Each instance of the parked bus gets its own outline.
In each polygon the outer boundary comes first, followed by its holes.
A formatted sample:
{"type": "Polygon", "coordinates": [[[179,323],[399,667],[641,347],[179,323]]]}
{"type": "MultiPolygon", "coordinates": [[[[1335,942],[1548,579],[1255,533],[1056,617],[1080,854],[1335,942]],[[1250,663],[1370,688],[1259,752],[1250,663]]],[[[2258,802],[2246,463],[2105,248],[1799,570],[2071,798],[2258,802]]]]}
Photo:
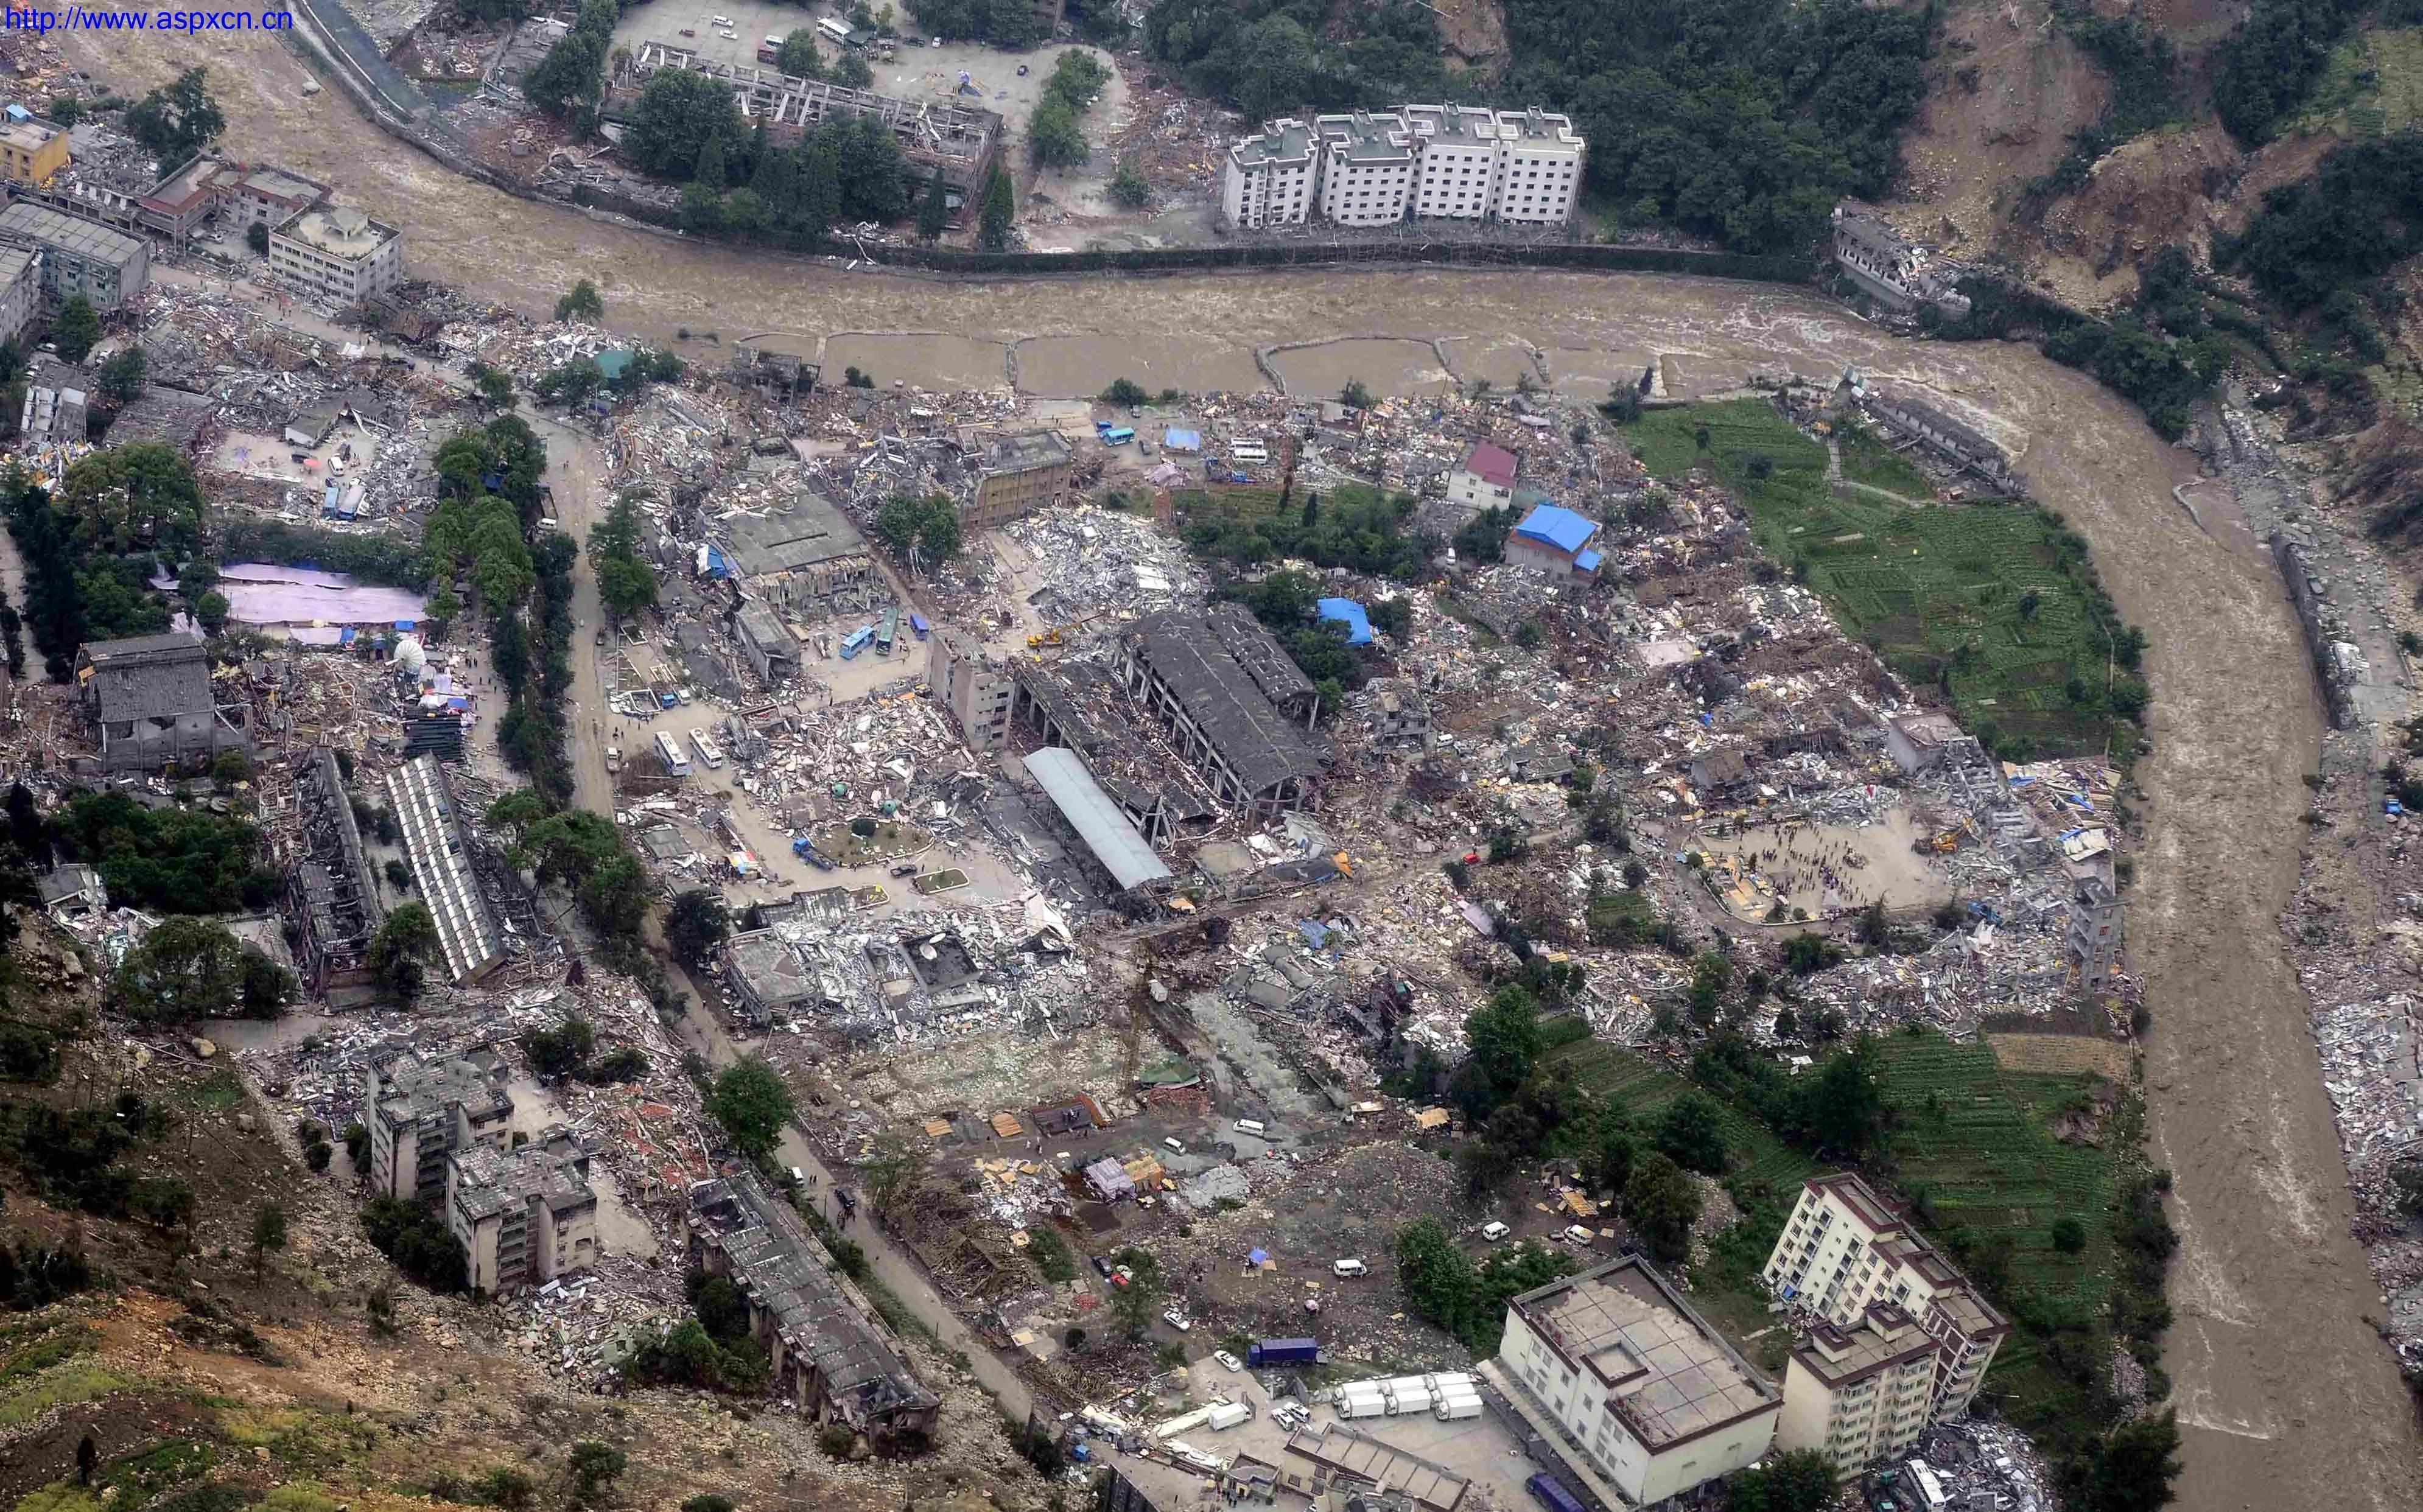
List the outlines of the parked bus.
{"type": "Polygon", "coordinates": [[[1104,429],[1101,432],[1101,438],[1106,446],[1114,448],[1123,446],[1134,439],[1136,433],[1132,427],[1116,426],[1104,429]]]}
{"type": "Polygon", "coordinates": [[[876,648],[879,654],[890,655],[895,647],[898,626],[899,611],[895,606],[886,611],[876,638],[876,648]]]}
{"type": "Polygon", "coordinates": [[[709,769],[721,769],[724,764],[723,756],[719,748],[705,731],[693,731],[690,738],[699,757],[709,769]]]}
{"type": "Polygon", "coordinates": [[[1250,440],[1239,440],[1227,447],[1227,453],[1232,461],[1248,464],[1261,464],[1269,461],[1269,451],[1261,442],[1250,440]]]}
{"type": "Polygon", "coordinates": [[[657,753],[670,775],[676,778],[686,778],[692,773],[691,764],[679,744],[669,732],[658,731],[654,737],[657,753]]]}
{"type": "Polygon", "coordinates": [[[855,34],[850,26],[835,18],[826,17],[816,23],[817,33],[837,46],[846,48],[850,45],[855,34]]]}
{"type": "Polygon", "coordinates": [[[922,641],[927,638],[931,628],[930,624],[921,613],[912,611],[910,616],[910,625],[916,638],[922,641]]]}
{"type": "Polygon", "coordinates": [[[841,645],[838,654],[845,660],[853,659],[873,641],[875,634],[873,626],[862,626],[847,637],[841,645]]]}
{"type": "Polygon", "coordinates": [[[1551,1512],[1589,1512],[1583,1503],[1557,1478],[1545,1473],[1532,1474],[1527,1483],[1527,1488],[1541,1504],[1551,1512]]]}

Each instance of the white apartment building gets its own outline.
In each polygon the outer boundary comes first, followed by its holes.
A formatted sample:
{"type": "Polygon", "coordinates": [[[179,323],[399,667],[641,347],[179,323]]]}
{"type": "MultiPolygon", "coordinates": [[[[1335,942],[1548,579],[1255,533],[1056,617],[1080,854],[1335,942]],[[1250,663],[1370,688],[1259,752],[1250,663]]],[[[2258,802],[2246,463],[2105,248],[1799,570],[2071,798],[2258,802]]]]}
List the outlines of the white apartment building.
{"type": "Polygon", "coordinates": [[[1490,1371],[1508,1388],[1507,1398],[1537,1431],[1560,1442],[1574,1462],[1637,1507],[1655,1504],[1753,1463],[1769,1450],[1783,1403],[1776,1389],[1704,1322],[1647,1262],[1628,1255],[1517,1297],[1509,1304],[1501,1349],[1490,1371]]]}
{"type": "Polygon", "coordinates": [[[1498,148],[1491,213],[1494,219],[1507,224],[1561,224],[1569,218],[1580,186],[1585,147],[1567,116],[1544,113],[1535,107],[1523,112],[1500,112],[1497,116],[1498,148]]]}
{"type": "Polygon", "coordinates": [[[1498,128],[1495,112],[1450,105],[1406,105],[1403,114],[1419,146],[1420,161],[1412,213],[1418,219],[1483,220],[1491,214],[1497,175],[1498,128]]]}
{"type": "Polygon", "coordinates": [[[1231,145],[1223,174],[1223,216],[1227,225],[1248,229],[1306,223],[1313,209],[1318,172],[1310,130],[1299,119],[1282,118],[1267,123],[1261,132],[1231,145]]]}
{"type": "Polygon", "coordinates": [[[1826,1453],[1844,1474],[1854,1474],[1870,1463],[1900,1457],[1915,1443],[1929,1417],[1936,1362],[1936,1347],[1904,1308],[1889,1303],[1871,1304],[1860,1325],[1848,1331],[1822,1321],[1797,1347],[1787,1363],[1783,1410],[1777,1428],[1776,1446],[1786,1451],[1814,1449],[1826,1453]]]}
{"type": "Polygon", "coordinates": [[[1322,218],[1337,225],[1362,227],[1395,224],[1404,219],[1416,175],[1416,151],[1402,117],[1357,112],[1315,118],[1314,127],[1321,146],[1320,208],[1322,218]]]}
{"type": "Polygon", "coordinates": [[[400,232],[351,208],[304,211],[270,232],[269,261],[273,272],[321,295],[345,305],[357,304],[393,289],[402,279],[400,232]]]}
{"type": "Polygon", "coordinates": [[[1579,191],[1587,147],[1565,116],[1538,111],[1499,112],[1458,106],[1412,104],[1397,112],[1322,116],[1309,128],[1292,118],[1275,120],[1232,146],[1224,170],[1223,209],[1227,223],[1245,229],[1303,223],[1316,214],[1338,226],[1390,225],[1406,218],[1556,226],[1569,220],[1579,191]]]}
{"type": "Polygon", "coordinates": [[[468,1283],[477,1292],[502,1296],[540,1286],[562,1275],[594,1267],[600,1252],[596,1225],[597,1199],[588,1181],[589,1158],[561,1126],[543,1133],[537,1142],[507,1152],[484,1143],[467,1144],[449,1157],[445,1208],[449,1228],[465,1247],[468,1283]]]}
{"type": "Polygon", "coordinates": [[[1944,1258],[1922,1238],[1898,1207],[1883,1199],[1856,1173],[1841,1173],[1809,1181],[1762,1273],[1778,1297],[1808,1310],[1839,1331],[1860,1327],[1875,1304],[1889,1304],[1908,1314],[1932,1345],[1931,1417],[1950,1420],[1965,1413],[2009,1325],[1944,1258]]]}

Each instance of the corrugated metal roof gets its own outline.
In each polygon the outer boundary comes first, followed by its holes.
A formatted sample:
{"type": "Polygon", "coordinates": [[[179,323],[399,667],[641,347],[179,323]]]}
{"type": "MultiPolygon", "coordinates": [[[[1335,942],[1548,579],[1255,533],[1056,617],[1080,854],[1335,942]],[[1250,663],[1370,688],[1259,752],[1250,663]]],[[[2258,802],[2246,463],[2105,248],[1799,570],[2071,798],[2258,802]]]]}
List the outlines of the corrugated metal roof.
{"type": "Polygon", "coordinates": [[[1517,533],[1528,538],[1547,543],[1567,553],[1576,552],[1586,544],[1598,528],[1596,524],[1572,512],[1554,505],[1543,504],[1533,508],[1517,527],[1517,533]]]}
{"type": "Polygon", "coordinates": [[[1091,775],[1074,750],[1050,746],[1024,758],[1027,768],[1097,858],[1123,890],[1168,877],[1173,874],[1091,775]]]}

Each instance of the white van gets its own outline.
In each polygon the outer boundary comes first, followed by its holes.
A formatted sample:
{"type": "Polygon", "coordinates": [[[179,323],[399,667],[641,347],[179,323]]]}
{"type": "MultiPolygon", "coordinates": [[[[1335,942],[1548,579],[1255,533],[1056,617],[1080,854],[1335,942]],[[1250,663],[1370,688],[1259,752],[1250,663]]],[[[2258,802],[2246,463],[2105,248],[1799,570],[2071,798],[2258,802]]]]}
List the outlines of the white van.
{"type": "Polygon", "coordinates": [[[1573,1225],[1564,1230],[1564,1237],[1570,1242],[1578,1246],[1587,1246],[1592,1244],[1597,1236],[1592,1228],[1580,1225],[1573,1225]]]}
{"type": "Polygon", "coordinates": [[[1361,1277],[1368,1275],[1368,1268],[1365,1262],[1358,1258],[1345,1258],[1333,1261],[1333,1274],[1339,1277],[1361,1277]]]}
{"type": "Polygon", "coordinates": [[[1482,1226],[1480,1232],[1484,1240],[1494,1243],[1505,1239],[1511,1232],[1509,1225],[1501,1221],[1494,1221],[1482,1226]]]}
{"type": "Polygon", "coordinates": [[[1235,1131],[1259,1138],[1266,1135],[1266,1125],[1259,1120],[1240,1118],[1234,1122],[1235,1131]]]}
{"type": "Polygon", "coordinates": [[[1186,1148],[1177,1138],[1164,1138],[1163,1142],[1164,1145],[1172,1152],[1181,1156],[1186,1154],[1186,1148]]]}

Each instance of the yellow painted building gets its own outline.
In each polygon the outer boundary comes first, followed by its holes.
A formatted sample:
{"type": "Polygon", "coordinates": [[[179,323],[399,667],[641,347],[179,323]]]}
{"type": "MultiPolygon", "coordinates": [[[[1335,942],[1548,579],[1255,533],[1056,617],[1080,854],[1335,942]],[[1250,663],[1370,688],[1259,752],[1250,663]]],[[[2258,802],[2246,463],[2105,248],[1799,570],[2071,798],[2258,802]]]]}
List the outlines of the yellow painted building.
{"type": "Polygon", "coordinates": [[[69,134],[65,130],[36,120],[0,124],[0,177],[11,181],[47,187],[51,180],[70,164],[69,134]]]}

